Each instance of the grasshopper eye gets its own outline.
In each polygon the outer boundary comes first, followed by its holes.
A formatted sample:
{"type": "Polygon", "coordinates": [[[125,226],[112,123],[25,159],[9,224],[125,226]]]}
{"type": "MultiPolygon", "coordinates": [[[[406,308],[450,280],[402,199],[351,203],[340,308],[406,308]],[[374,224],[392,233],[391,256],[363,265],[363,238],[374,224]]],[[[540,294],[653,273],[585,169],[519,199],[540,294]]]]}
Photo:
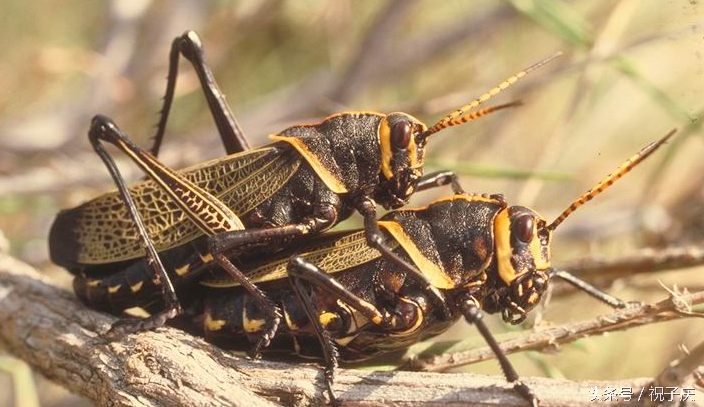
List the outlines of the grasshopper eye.
{"type": "Polygon", "coordinates": [[[532,240],[534,233],[534,221],[532,216],[528,215],[524,215],[519,217],[512,222],[511,231],[512,235],[517,237],[522,242],[528,243],[532,240]]]}
{"type": "Polygon", "coordinates": [[[391,142],[394,148],[401,149],[405,149],[408,145],[411,137],[412,127],[410,123],[406,121],[401,121],[394,124],[391,129],[391,142]]]}

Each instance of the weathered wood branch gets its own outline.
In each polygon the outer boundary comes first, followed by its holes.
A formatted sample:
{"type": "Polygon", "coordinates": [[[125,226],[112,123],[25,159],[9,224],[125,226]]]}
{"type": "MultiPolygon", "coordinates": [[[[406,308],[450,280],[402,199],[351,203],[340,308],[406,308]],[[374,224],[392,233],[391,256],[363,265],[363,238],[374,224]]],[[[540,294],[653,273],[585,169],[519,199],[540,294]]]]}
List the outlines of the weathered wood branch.
{"type": "MultiPolygon", "coordinates": [[[[88,309],[75,300],[73,295],[58,288],[32,268],[4,254],[0,254],[0,346],[24,360],[41,373],[72,391],[85,395],[101,406],[222,406],[326,405],[321,371],[316,365],[260,361],[256,362],[234,356],[190,335],[171,328],[130,336],[118,342],[108,343],[100,336],[114,319],[108,316],[88,309]]],[[[422,372],[393,372],[387,373],[340,369],[336,381],[338,393],[348,406],[379,406],[384,405],[407,406],[524,406],[525,402],[514,395],[502,377],[467,374],[445,374],[422,372]]],[[[589,391],[592,387],[625,386],[635,388],[647,384],[648,378],[617,382],[576,382],[539,378],[526,378],[527,382],[541,398],[543,406],[589,406],[589,391]]]]}

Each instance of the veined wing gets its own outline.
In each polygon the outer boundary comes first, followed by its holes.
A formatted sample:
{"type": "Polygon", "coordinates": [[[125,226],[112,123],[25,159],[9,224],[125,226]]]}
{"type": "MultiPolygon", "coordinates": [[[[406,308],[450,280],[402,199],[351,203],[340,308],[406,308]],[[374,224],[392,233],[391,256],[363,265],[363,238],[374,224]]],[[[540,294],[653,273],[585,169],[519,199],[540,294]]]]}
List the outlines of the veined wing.
{"type": "MultiPolygon", "coordinates": [[[[135,227],[118,193],[114,191],[102,195],[75,208],[62,212],[58,215],[51,232],[52,258],[58,264],[98,264],[121,261],[144,256],[144,250],[135,227]]],[[[273,147],[263,148],[216,159],[179,171],[187,179],[219,198],[237,214],[242,215],[275,193],[298,169],[300,160],[295,151],[273,147]]],[[[149,179],[129,187],[130,192],[143,219],[146,228],[158,251],[165,250],[190,241],[202,235],[198,228],[159,186],[149,179]]]]}
{"type": "MultiPolygon", "coordinates": [[[[337,273],[380,258],[381,254],[375,249],[367,245],[364,231],[357,231],[353,232],[338,232],[329,233],[309,241],[304,248],[300,247],[295,250],[288,250],[278,255],[275,260],[243,267],[243,273],[254,283],[260,283],[282,279],[287,277],[287,266],[290,255],[296,252],[301,256],[317,266],[329,274],[337,273]]],[[[234,287],[240,285],[224,273],[216,277],[202,279],[200,283],[206,286],[219,288],[234,287]]],[[[392,250],[399,246],[395,241],[389,241],[392,250]]]]}

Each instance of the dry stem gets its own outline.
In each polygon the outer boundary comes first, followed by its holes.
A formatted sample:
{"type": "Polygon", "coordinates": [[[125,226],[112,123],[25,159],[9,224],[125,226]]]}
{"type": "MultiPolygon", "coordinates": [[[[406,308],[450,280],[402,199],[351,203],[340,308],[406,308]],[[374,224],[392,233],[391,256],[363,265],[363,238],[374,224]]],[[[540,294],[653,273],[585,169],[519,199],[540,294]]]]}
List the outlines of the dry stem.
{"type": "MultiPolygon", "coordinates": [[[[504,352],[508,354],[528,350],[547,349],[585,337],[602,334],[608,332],[627,329],[639,326],[681,318],[692,317],[704,317],[704,313],[691,312],[691,306],[704,303],[704,291],[690,294],[682,294],[674,293],[668,298],[652,305],[637,305],[592,319],[540,330],[514,339],[504,341],[499,344],[504,352]]],[[[493,353],[489,347],[483,347],[466,351],[451,353],[425,358],[417,358],[409,361],[406,367],[412,370],[433,371],[441,371],[493,358],[493,353]]]]}

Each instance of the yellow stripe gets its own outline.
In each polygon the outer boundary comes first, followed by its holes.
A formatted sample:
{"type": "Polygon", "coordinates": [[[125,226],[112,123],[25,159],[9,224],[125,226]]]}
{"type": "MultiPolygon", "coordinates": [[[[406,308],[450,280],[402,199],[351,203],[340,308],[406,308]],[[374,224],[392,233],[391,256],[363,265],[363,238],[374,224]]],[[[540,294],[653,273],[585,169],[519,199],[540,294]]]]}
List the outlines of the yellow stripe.
{"type": "Polygon", "coordinates": [[[143,282],[139,282],[135,284],[130,286],[131,291],[134,293],[135,293],[141,290],[142,286],[143,286],[143,282]]]}
{"type": "Polygon", "coordinates": [[[390,221],[379,221],[378,225],[390,233],[399,243],[409,255],[422,274],[427,277],[431,284],[435,287],[442,289],[451,289],[456,287],[455,283],[444,271],[440,265],[434,263],[423,255],[422,253],[411,239],[405,232],[400,224],[390,221]]]}
{"type": "Polygon", "coordinates": [[[179,276],[182,276],[188,273],[190,268],[190,264],[185,264],[184,266],[175,269],[175,273],[179,276]]]}
{"type": "Polygon", "coordinates": [[[537,270],[545,270],[551,266],[550,257],[550,246],[552,231],[549,231],[550,235],[548,238],[548,244],[546,248],[547,252],[546,251],[547,258],[544,258],[542,254],[542,246],[539,238],[537,234],[537,222],[534,222],[534,237],[530,244],[530,251],[533,258],[535,266],[537,270]]]}
{"type": "Polygon", "coordinates": [[[416,321],[414,323],[409,329],[403,331],[390,333],[390,337],[402,337],[407,336],[415,332],[421,325],[424,319],[424,317],[421,309],[417,303],[405,297],[399,297],[398,299],[402,301],[412,305],[416,309],[417,315],[416,321]]]}
{"type": "Polygon", "coordinates": [[[280,136],[272,133],[269,137],[271,141],[282,141],[287,143],[294,147],[306,160],[323,182],[334,192],[339,194],[349,192],[341,180],[337,179],[334,174],[327,170],[323,164],[318,159],[307,147],[300,139],[293,137],[280,136]]]}
{"type": "Polygon", "coordinates": [[[209,312],[205,314],[207,315],[206,316],[204,324],[207,331],[217,331],[221,330],[226,323],[226,321],[224,320],[214,320],[209,312]]]}
{"type": "Polygon", "coordinates": [[[498,272],[500,277],[506,284],[510,284],[516,277],[516,271],[511,263],[512,249],[510,242],[510,220],[508,212],[508,207],[499,212],[495,219],[494,227],[496,246],[496,252],[498,267],[498,272]]]}
{"type": "Polygon", "coordinates": [[[390,137],[390,128],[387,117],[385,117],[380,121],[377,132],[379,138],[381,157],[382,172],[386,179],[390,179],[393,178],[393,172],[391,168],[391,161],[392,155],[390,137]]]}
{"type": "Polygon", "coordinates": [[[121,287],[121,285],[118,285],[114,286],[108,287],[108,293],[110,294],[114,294],[118,292],[121,287]]]}

